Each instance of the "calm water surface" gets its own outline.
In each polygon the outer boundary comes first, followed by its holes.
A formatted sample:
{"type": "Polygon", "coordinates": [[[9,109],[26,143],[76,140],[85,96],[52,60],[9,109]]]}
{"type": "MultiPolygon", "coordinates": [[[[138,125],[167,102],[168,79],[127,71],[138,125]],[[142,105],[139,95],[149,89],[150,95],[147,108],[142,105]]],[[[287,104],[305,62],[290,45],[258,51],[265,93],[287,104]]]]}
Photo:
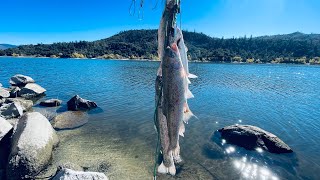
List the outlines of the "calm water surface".
{"type": "MultiPolygon", "coordinates": [[[[190,65],[191,72],[200,77],[193,80],[190,88],[196,98],[189,100],[191,110],[197,115],[198,119],[192,119],[186,127],[185,137],[181,139],[181,153],[185,163],[179,166],[177,177],[161,175],[157,179],[314,179],[320,179],[320,152],[319,148],[320,136],[320,66],[280,65],[252,65],[194,63],[190,65]],[[221,143],[215,131],[220,128],[234,124],[248,124],[258,126],[277,135],[292,148],[295,153],[280,155],[265,152],[249,151],[239,147],[221,143]]],[[[155,147],[157,138],[153,125],[154,97],[154,82],[158,62],[119,61],[107,60],[40,59],[30,58],[0,58],[0,82],[5,86],[9,85],[8,81],[11,76],[18,73],[31,76],[42,86],[47,89],[47,98],[59,98],[65,102],[76,94],[96,102],[101,109],[90,111],[89,122],[85,125],[77,129],[58,132],[61,141],[59,146],[54,153],[52,165],[48,167],[47,174],[52,173],[58,164],[68,162],[82,166],[87,170],[98,171],[106,173],[110,179],[152,179],[155,147]]],[[[64,111],[65,107],[58,109],[48,109],[59,112],[64,111]]]]}

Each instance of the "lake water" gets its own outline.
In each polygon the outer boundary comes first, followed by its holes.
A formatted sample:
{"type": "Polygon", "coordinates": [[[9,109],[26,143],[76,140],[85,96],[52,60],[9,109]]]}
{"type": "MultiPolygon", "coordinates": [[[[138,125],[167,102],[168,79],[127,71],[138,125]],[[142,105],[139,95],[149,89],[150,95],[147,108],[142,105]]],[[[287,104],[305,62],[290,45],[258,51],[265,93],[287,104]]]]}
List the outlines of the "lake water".
{"type": "MultiPolygon", "coordinates": [[[[319,148],[320,136],[320,66],[292,65],[253,65],[229,64],[191,63],[189,72],[199,75],[198,79],[193,80],[190,88],[196,98],[189,100],[190,108],[199,119],[192,119],[186,127],[185,137],[181,139],[181,154],[184,161],[179,167],[178,174],[174,177],[167,175],[159,175],[157,179],[320,179],[320,152],[319,148]],[[248,151],[242,148],[226,144],[222,145],[215,138],[210,137],[218,129],[231,124],[248,124],[258,126],[277,135],[293,149],[294,153],[281,155],[255,151],[248,151]]],[[[158,62],[121,61],[109,60],[41,59],[37,58],[0,58],[0,82],[5,86],[9,85],[8,81],[11,76],[18,73],[31,76],[42,86],[47,89],[47,98],[59,98],[66,103],[73,95],[78,94],[82,97],[96,102],[101,109],[90,111],[89,116],[89,122],[80,128],[72,130],[57,131],[61,141],[59,147],[55,150],[52,163],[45,174],[49,175],[54,172],[57,164],[68,162],[79,165],[90,171],[98,171],[106,173],[110,179],[152,179],[157,136],[153,124],[154,100],[154,81],[158,62]]],[[[64,110],[65,106],[59,109],[48,109],[59,112],[64,110]]],[[[42,110],[36,106],[35,110],[42,110]]]]}

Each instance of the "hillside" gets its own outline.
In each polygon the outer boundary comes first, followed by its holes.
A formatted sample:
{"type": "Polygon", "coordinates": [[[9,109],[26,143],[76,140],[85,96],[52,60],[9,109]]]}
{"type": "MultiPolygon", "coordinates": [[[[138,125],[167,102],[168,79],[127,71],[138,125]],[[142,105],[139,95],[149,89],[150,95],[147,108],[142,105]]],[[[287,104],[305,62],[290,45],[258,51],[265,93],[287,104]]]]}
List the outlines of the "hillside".
{"type": "Polygon", "coordinates": [[[0,50],[4,50],[9,48],[13,48],[17,46],[14,45],[8,44],[0,44],[0,50]]]}
{"type": "MultiPolygon", "coordinates": [[[[194,60],[221,62],[241,62],[258,63],[262,62],[287,63],[320,63],[320,34],[305,34],[297,32],[295,33],[284,35],[264,36],[252,38],[252,37],[233,38],[227,39],[210,37],[202,33],[190,32],[184,32],[185,40],[189,50],[189,59],[194,60]]],[[[61,57],[67,58],[71,57],[80,58],[86,57],[91,58],[121,59],[125,58],[132,59],[157,59],[157,30],[131,30],[121,32],[111,37],[97,41],[89,42],[84,41],[65,43],[44,44],[32,45],[24,45],[13,48],[0,51],[0,55],[17,56],[17,55],[32,56],[61,57]]]]}

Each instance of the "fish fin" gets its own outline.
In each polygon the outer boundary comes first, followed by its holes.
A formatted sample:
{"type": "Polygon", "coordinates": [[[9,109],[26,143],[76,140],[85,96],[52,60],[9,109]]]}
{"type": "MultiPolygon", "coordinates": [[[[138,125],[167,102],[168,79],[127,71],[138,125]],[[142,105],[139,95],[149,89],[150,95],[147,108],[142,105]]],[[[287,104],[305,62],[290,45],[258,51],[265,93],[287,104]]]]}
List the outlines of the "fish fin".
{"type": "Polygon", "coordinates": [[[154,128],[157,133],[158,133],[158,127],[157,129],[156,125],[154,125],[154,128]]]}
{"type": "Polygon", "coordinates": [[[176,173],[176,168],[174,164],[174,162],[168,169],[170,175],[174,176],[176,173]]]}
{"type": "Polygon", "coordinates": [[[166,168],[163,162],[159,165],[158,169],[158,173],[165,174],[167,174],[169,171],[167,167],[166,168]]]}
{"type": "Polygon", "coordinates": [[[185,95],[186,99],[194,98],[194,96],[190,90],[188,88],[185,95]]]}
{"type": "Polygon", "coordinates": [[[185,102],[184,113],[183,120],[187,125],[190,118],[191,120],[191,117],[196,117],[198,119],[192,112],[189,108],[188,104],[186,103],[185,102]]]}
{"type": "Polygon", "coordinates": [[[199,77],[193,74],[189,73],[188,76],[189,78],[194,79],[199,77]]]}
{"type": "Polygon", "coordinates": [[[176,147],[172,152],[173,158],[173,159],[178,156],[180,156],[180,149],[179,140],[176,147]]]}
{"type": "Polygon", "coordinates": [[[184,137],[185,130],[185,126],[183,122],[181,122],[179,128],[179,135],[183,137],[184,137]]]}
{"type": "Polygon", "coordinates": [[[186,52],[188,52],[189,51],[186,45],[185,46],[186,52]]]}
{"type": "Polygon", "coordinates": [[[183,161],[180,155],[175,157],[174,158],[174,162],[178,164],[182,162],[183,161]]]}
{"type": "Polygon", "coordinates": [[[186,76],[187,82],[187,84],[191,84],[191,82],[189,78],[187,77],[186,76]]]}
{"type": "Polygon", "coordinates": [[[183,161],[182,160],[180,154],[180,147],[178,142],[177,146],[173,151],[173,159],[175,163],[179,163],[183,161]]]}

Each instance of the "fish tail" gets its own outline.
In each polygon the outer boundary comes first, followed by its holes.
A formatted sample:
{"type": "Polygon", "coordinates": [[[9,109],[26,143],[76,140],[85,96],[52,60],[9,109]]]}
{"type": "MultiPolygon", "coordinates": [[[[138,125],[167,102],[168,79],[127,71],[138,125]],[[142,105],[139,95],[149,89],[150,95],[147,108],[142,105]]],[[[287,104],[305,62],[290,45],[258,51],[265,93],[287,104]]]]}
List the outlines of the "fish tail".
{"type": "Polygon", "coordinates": [[[159,165],[157,172],[158,170],[158,173],[165,174],[167,174],[169,172],[169,168],[166,167],[163,162],[159,165]]]}

